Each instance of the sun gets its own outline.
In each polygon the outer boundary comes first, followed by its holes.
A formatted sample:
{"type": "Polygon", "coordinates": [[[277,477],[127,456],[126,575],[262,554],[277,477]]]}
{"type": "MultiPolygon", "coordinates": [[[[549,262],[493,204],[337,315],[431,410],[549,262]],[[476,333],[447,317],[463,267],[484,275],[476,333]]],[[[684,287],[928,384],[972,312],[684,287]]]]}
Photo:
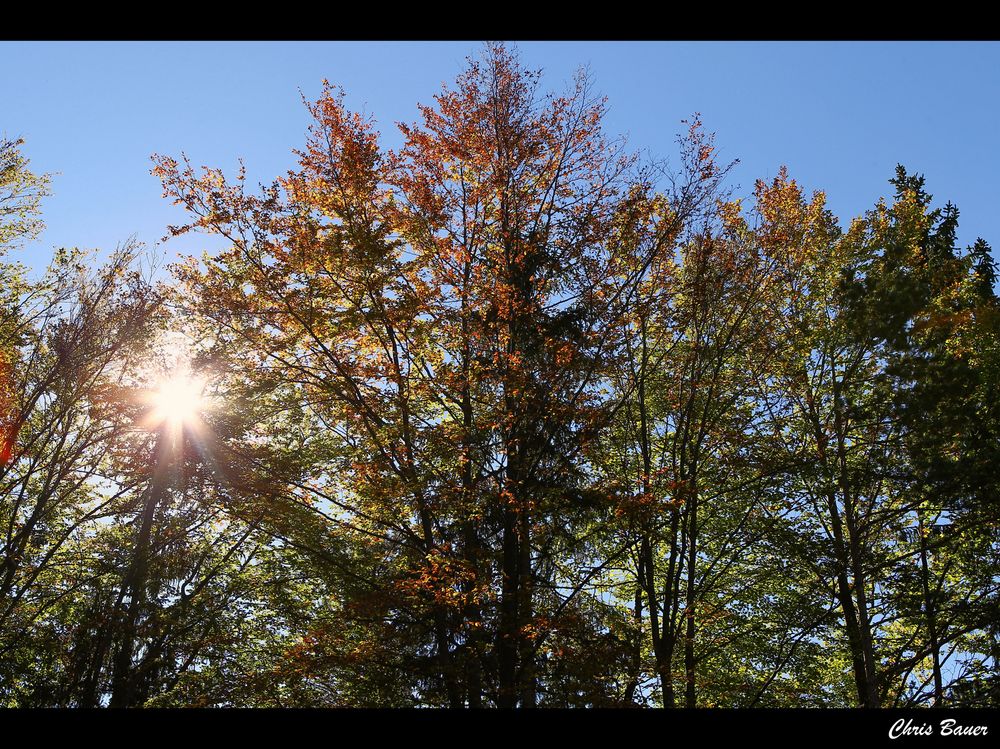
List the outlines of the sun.
{"type": "Polygon", "coordinates": [[[205,387],[204,379],[190,376],[185,373],[178,373],[162,380],[152,395],[152,404],[151,421],[156,424],[165,423],[175,429],[196,423],[205,405],[204,391],[205,387]]]}

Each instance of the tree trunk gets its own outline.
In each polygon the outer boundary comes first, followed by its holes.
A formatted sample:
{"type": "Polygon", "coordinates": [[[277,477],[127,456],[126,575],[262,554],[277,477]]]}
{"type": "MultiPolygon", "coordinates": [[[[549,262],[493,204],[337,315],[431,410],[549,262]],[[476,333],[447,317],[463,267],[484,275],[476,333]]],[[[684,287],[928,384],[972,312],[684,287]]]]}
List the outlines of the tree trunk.
{"type": "MultiPolygon", "coordinates": [[[[507,504],[503,509],[502,556],[502,576],[499,626],[497,647],[499,688],[498,707],[511,708],[516,706],[518,693],[516,680],[517,676],[518,597],[517,593],[519,578],[518,573],[519,553],[515,510],[507,504]]],[[[502,501],[508,503],[510,499],[505,496],[502,501]]]]}
{"type": "Polygon", "coordinates": [[[685,689],[686,707],[691,708],[696,707],[696,689],[695,678],[696,664],[694,650],[694,644],[696,629],[695,613],[696,595],[696,585],[695,578],[697,551],[697,485],[693,484],[690,488],[688,497],[689,507],[689,540],[685,605],[685,639],[684,643],[685,663],[685,689]]]}
{"type": "Polygon", "coordinates": [[[168,423],[164,422],[158,430],[155,451],[154,473],[147,497],[130,567],[123,581],[123,590],[129,599],[128,606],[122,613],[121,639],[112,670],[110,707],[133,707],[135,684],[132,664],[139,617],[145,605],[149,551],[155,512],[165,493],[171,465],[172,446],[168,423]]]}
{"type": "Polygon", "coordinates": [[[934,707],[942,707],[943,695],[943,680],[941,668],[936,616],[936,610],[930,588],[930,574],[924,523],[922,511],[918,508],[917,512],[921,567],[921,578],[927,629],[931,649],[934,687],[934,707]]]}

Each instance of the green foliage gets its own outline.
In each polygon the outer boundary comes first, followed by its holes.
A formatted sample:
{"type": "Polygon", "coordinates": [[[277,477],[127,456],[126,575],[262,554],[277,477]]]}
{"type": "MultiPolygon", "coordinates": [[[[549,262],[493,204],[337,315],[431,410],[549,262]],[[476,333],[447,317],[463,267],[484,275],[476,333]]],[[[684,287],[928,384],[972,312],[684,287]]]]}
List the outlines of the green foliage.
{"type": "Polygon", "coordinates": [[[34,238],[41,232],[43,225],[39,216],[42,199],[49,194],[50,179],[48,175],[35,175],[28,168],[29,160],[21,153],[22,139],[12,140],[0,137],[0,257],[10,250],[34,238]]]}

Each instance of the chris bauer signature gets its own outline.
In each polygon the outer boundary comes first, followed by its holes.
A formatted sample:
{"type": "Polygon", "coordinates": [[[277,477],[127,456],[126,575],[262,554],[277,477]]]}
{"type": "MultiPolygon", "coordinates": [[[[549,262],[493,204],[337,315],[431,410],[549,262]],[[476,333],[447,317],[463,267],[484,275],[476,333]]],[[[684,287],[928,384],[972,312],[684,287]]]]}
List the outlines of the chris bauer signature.
{"type": "Polygon", "coordinates": [[[940,721],[936,731],[934,725],[930,723],[915,724],[913,720],[900,718],[890,727],[888,735],[891,740],[904,736],[930,736],[934,735],[947,736],[984,736],[988,734],[988,726],[984,725],[968,726],[959,725],[955,719],[945,719],[940,721]]]}

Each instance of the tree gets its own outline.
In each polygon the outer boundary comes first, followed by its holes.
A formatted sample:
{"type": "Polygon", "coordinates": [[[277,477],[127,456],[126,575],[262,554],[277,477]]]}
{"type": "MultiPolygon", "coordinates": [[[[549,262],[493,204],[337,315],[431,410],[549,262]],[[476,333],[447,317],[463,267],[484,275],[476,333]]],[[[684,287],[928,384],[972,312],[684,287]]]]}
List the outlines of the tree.
{"type": "MultiPolygon", "coordinates": [[[[986,241],[957,249],[958,208],[935,208],[921,177],[897,169],[893,195],[842,229],[819,191],[809,196],[784,169],[742,201],[724,186],[727,170],[696,117],[680,137],[677,170],[641,159],[604,132],[606,105],[581,72],[563,93],[547,93],[510,47],[490,44],[401,131],[398,149],[383,148],[373,120],[348,111],[343,91],[325,83],[294,170],[258,190],[183,158],[154,157],[154,173],[187,215],[171,234],[199,231],[222,236],[226,248],[173,266],[173,279],[155,285],[141,269],[142,248],[128,243],[101,265],[79,250],[60,250],[41,279],[7,261],[0,276],[0,702],[21,706],[451,706],[979,706],[995,704],[1000,686],[1000,546],[996,465],[1000,455],[1000,326],[995,263],[986,241]],[[207,401],[182,387],[184,372],[206,386],[207,401]],[[182,416],[166,417],[167,402],[185,403],[182,416]]],[[[47,178],[32,175],[16,141],[0,141],[0,255],[38,235],[47,178]]]]}
{"type": "Polygon", "coordinates": [[[105,469],[118,441],[131,425],[121,407],[103,397],[136,362],[155,323],[158,301],[139,273],[131,268],[138,248],[128,246],[116,254],[105,267],[89,272],[78,252],[60,251],[49,273],[37,283],[18,285],[5,312],[12,323],[6,345],[11,362],[7,387],[8,426],[4,461],[0,468],[0,521],[4,530],[0,542],[0,671],[5,675],[4,695],[43,704],[66,685],[43,669],[34,672],[23,668],[24,659],[39,658],[58,673],[61,669],[60,620],[53,613],[69,608],[100,571],[79,565],[79,546],[122,509],[130,484],[114,484],[105,469]],[[57,684],[45,682],[51,675],[57,684]]]}
{"type": "Polygon", "coordinates": [[[615,331],[638,283],[688,219],[709,199],[721,176],[696,129],[673,202],[655,196],[630,157],[600,134],[604,103],[593,99],[583,76],[565,96],[538,96],[537,75],[523,69],[509,50],[494,45],[423,113],[421,126],[404,126],[402,150],[382,156],[370,123],[344,110],[341,96],[330,87],[310,110],[315,120],[299,171],[253,198],[211,169],[198,177],[190,166],[161,156],[156,169],[170,195],[194,214],[194,221],[174,232],[197,228],[222,233],[233,247],[200,269],[192,262],[180,271],[198,311],[226,331],[220,345],[248,346],[316,426],[315,444],[325,443],[308,470],[324,501],[339,509],[330,522],[353,544],[375,545],[382,555],[381,579],[363,581],[395,616],[413,617],[410,633],[426,632],[427,642],[408,646],[419,657],[406,666],[424,679],[420,699],[459,705],[533,706],[546,689],[537,654],[590,578],[568,570],[561,556],[575,553],[573,531],[595,501],[577,457],[616,405],[600,395],[601,365],[621,339],[615,331]]]}
{"type": "Polygon", "coordinates": [[[49,194],[50,179],[48,175],[36,175],[28,169],[29,161],[21,152],[23,139],[12,140],[0,137],[0,257],[9,251],[34,238],[42,231],[43,224],[40,218],[41,200],[49,194]]]}
{"type": "Polygon", "coordinates": [[[873,240],[881,250],[848,287],[848,301],[858,329],[883,347],[884,369],[878,386],[883,400],[891,405],[901,438],[893,477],[898,491],[907,497],[909,526],[903,534],[894,588],[899,593],[897,626],[907,633],[903,641],[912,655],[891,657],[882,690],[911,705],[927,700],[940,707],[946,699],[945,664],[950,658],[958,681],[966,678],[966,669],[955,662],[974,663],[970,632],[987,630],[995,614],[997,588],[982,562],[992,557],[997,542],[991,529],[997,494],[995,471],[984,467],[996,457],[997,437],[989,344],[996,327],[993,265],[988,245],[980,239],[964,257],[956,248],[957,208],[949,203],[942,209],[933,209],[922,178],[898,166],[895,180],[896,198],[884,221],[874,225],[873,240]],[[928,678],[915,677],[925,659],[929,661],[928,678]]]}

